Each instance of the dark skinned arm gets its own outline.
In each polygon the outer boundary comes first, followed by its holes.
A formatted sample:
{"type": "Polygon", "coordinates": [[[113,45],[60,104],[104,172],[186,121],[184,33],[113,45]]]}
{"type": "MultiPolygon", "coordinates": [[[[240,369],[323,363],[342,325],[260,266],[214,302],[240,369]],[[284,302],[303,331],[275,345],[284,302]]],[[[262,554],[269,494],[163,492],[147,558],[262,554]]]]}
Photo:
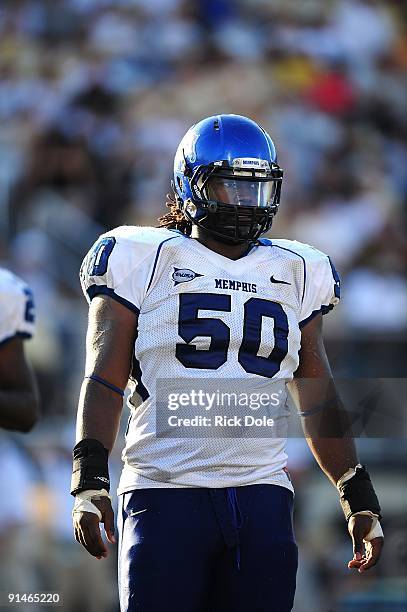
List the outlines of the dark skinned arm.
{"type": "MultiPolygon", "coordinates": [[[[137,315],[113,299],[107,296],[96,296],[90,304],[86,348],[86,375],[94,374],[122,389],[126,387],[130,373],[137,326],[137,315]]],[[[101,384],[85,378],[81,390],[78,406],[76,436],[77,442],[85,438],[98,439],[110,452],[114,445],[118,432],[123,405],[123,400],[120,395],[101,384]]],[[[100,558],[107,557],[108,551],[101,537],[97,515],[89,512],[74,514],[74,527],[75,537],[91,555],[100,558]]],[[[114,543],[114,518],[110,500],[107,496],[93,501],[102,513],[102,520],[108,540],[114,543]]]]}
{"type": "MultiPolygon", "coordinates": [[[[320,467],[335,486],[340,477],[350,468],[354,468],[358,461],[354,441],[350,434],[349,423],[334,386],[332,374],[323,341],[322,328],[322,315],[318,315],[302,329],[301,345],[299,366],[289,387],[291,393],[298,410],[310,414],[302,419],[304,432],[309,447],[320,467]]],[[[357,568],[361,573],[376,564],[380,556],[384,538],[376,538],[366,544],[362,541],[372,527],[372,519],[365,515],[355,515],[349,521],[348,528],[353,544],[353,558],[348,564],[348,568],[357,568]]]]}
{"type": "Polygon", "coordinates": [[[26,432],[30,431],[39,418],[39,397],[34,375],[24,353],[24,341],[18,337],[14,337],[0,347],[0,427],[11,430],[26,432]]]}

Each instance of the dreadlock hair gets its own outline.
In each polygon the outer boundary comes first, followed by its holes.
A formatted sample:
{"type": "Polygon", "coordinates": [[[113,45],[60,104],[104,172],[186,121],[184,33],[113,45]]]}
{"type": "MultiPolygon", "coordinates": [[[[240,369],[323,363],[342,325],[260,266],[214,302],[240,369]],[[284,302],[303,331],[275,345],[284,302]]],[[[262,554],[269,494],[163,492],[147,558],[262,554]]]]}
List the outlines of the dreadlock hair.
{"type": "Polygon", "coordinates": [[[170,210],[164,215],[158,218],[159,223],[158,227],[165,227],[169,229],[176,229],[188,236],[190,235],[192,228],[192,224],[184,215],[178,204],[177,200],[178,198],[174,190],[173,194],[167,194],[166,205],[170,210]]]}

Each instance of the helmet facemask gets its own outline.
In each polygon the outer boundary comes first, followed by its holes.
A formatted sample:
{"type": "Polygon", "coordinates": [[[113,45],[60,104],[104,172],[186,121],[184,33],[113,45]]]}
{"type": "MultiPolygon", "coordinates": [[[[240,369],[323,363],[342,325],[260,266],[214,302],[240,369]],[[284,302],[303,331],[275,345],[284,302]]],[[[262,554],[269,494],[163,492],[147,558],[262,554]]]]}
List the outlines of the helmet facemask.
{"type": "MultiPolygon", "coordinates": [[[[248,163],[247,160],[235,160],[232,168],[225,162],[215,162],[209,166],[198,167],[190,178],[191,193],[195,196],[185,202],[184,213],[190,221],[223,242],[231,244],[236,244],[255,241],[270,228],[280,200],[281,186],[283,172],[276,163],[271,169],[267,161],[262,168],[254,168],[240,167],[239,162],[248,163]]],[[[259,164],[259,160],[251,160],[253,164],[259,164]]]]}

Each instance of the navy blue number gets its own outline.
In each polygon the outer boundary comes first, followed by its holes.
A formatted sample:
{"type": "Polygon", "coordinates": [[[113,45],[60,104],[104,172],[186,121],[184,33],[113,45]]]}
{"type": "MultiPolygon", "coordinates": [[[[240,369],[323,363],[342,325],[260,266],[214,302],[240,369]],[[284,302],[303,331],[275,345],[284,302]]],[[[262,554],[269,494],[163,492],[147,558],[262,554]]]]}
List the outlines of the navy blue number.
{"type": "MultiPolygon", "coordinates": [[[[227,361],[227,356],[230,340],[230,331],[227,325],[219,319],[213,318],[198,318],[198,310],[231,311],[231,295],[223,294],[180,293],[178,333],[186,344],[176,343],[176,357],[186,368],[217,369],[227,361]],[[209,350],[201,350],[190,344],[198,336],[205,336],[211,338],[209,350]]],[[[279,371],[282,362],[288,352],[288,337],[289,329],[287,316],[280,304],[272,301],[256,298],[250,298],[244,306],[243,338],[238,357],[239,362],[246,372],[271,378],[279,371]],[[268,357],[257,356],[260,347],[262,322],[262,317],[268,317],[274,319],[274,345],[273,349],[268,357]]]]}
{"type": "Polygon", "coordinates": [[[88,270],[88,274],[91,276],[102,276],[106,273],[108,265],[108,261],[112,251],[116,243],[115,237],[105,237],[98,242],[95,246],[93,250],[89,261],[88,270]]]}
{"type": "Polygon", "coordinates": [[[26,302],[24,315],[25,321],[29,322],[30,323],[34,323],[35,317],[35,310],[33,294],[31,290],[27,287],[25,288],[24,289],[24,293],[26,297],[26,302]]]}
{"type": "Polygon", "coordinates": [[[230,331],[227,325],[219,319],[213,318],[198,318],[198,310],[213,310],[231,312],[231,295],[221,294],[180,293],[179,310],[178,335],[187,343],[176,343],[176,357],[186,368],[217,369],[226,362],[230,338],[230,331]],[[201,350],[190,344],[197,336],[211,338],[209,350],[201,350]]]}
{"type": "Polygon", "coordinates": [[[251,298],[244,305],[244,316],[243,339],[239,352],[238,359],[240,363],[246,372],[259,375],[266,377],[272,377],[279,371],[282,361],[286,357],[288,350],[288,335],[289,329],[287,316],[282,307],[281,304],[267,300],[256,298],[251,298]],[[268,357],[257,356],[261,342],[262,317],[268,317],[274,319],[274,345],[273,349],[268,357]]]}
{"type": "Polygon", "coordinates": [[[335,267],[330,258],[329,256],[328,258],[331,268],[333,277],[335,282],[334,289],[334,293],[335,297],[339,299],[340,297],[340,292],[341,282],[340,277],[335,267]]]}

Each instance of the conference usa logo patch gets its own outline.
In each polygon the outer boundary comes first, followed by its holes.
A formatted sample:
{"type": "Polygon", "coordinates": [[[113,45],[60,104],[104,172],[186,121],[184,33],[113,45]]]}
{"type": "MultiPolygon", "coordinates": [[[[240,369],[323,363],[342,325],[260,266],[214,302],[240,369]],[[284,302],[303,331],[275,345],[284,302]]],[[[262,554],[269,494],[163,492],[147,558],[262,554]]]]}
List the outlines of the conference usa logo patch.
{"type": "Polygon", "coordinates": [[[178,268],[174,267],[174,270],[172,274],[172,279],[174,282],[174,287],[181,283],[190,282],[196,278],[204,276],[189,269],[182,268],[178,268]]]}

